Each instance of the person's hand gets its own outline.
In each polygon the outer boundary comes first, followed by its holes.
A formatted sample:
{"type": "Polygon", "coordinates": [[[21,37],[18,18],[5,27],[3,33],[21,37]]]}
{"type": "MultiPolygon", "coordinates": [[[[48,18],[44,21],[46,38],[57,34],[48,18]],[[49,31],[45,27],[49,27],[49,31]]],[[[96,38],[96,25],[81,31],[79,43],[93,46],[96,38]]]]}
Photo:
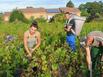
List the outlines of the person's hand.
{"type": "Polygon", "coordinates": [[[30,49],[30,50],[32,54],[35,50],[36,49],[30,49]]]}
{"type": "Polygon", "coordinates": [[[32,57],[32,54],[30,53],[28,53],[27,57],[32,57]]]}

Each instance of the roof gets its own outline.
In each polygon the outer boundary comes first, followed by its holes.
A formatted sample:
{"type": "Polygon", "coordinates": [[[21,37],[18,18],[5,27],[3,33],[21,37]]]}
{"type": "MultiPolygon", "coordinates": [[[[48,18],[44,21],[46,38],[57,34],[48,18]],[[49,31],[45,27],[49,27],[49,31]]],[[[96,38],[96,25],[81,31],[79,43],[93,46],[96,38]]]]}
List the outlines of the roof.
{"type": "Polygon", "coordinates": [[[17,9],[24,13],[36,13],[45,12],[47,11],[43,8],[38,8],[28,7],[25,9],[17,9]]]}
{"type": "Polygon", "coordinates": [[[65,13],[66,12],[75,13],[80,12],[80,10],[76,8],[65,7],[63,8],[59,8],[61,12],[65,13]]]}
{"type": "Polygon", "coordinates": [[[10,12],[6,12],[2,15],[5,16],[10,16],[11,13],[10,12]]]}
{"type": "Polygon", "coordinates": [[[60,10],[58,9],[46,9],[47,13],[60,13],[60,10]]]}

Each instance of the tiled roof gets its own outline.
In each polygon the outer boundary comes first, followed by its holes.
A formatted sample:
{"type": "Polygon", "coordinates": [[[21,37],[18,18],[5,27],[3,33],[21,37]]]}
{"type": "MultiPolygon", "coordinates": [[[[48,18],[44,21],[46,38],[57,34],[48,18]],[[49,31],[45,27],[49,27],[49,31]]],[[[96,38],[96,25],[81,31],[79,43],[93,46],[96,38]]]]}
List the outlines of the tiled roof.
{"type": "Polygon", "coordinates": [[[10,12],[6,12],[2,15],[5,16],[10,16],[11,13],[10,12]]]}
{"type": "Polygon", "coordinates": [[[36,13],[45,12],[47,11],[43,8],[38,8],[28,7],[25,9],[17,9],[21,11],[21,12],[28,13],[28,12],[31,13],[36,13]]]}

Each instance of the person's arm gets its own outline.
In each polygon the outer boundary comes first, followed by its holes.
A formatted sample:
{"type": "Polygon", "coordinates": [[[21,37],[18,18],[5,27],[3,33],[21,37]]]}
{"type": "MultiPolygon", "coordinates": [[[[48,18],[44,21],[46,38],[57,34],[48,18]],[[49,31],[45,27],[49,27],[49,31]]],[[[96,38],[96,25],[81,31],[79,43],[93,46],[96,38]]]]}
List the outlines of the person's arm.
{"type": "Polygon", "coordinates": [[[72,31],[73,34],[76,34],[74,30],[73,31],[72,26],[74,26],[75,22],[72,18],[72,20],[69,20],[71,21],[67,23],[65,28],[63,29],[68,32],[71,31],[72,31]]]}
{"type": "Polygon", "coordinates": [[[91,51],[89,46],[92,45],[94,38],[92,36],[88,36],[90,37],[87,37],[85,49],[86,49],[86,59],[89,71],[92,67],[91,55],[91,51]]]}
{"type": "Polygon", "coordinates": [[[92,64],[91,57],[90,50],[89,46],[86,46],[85,50],[86,48],[86,59],[88,67],[89,70],[91,67],[91,62],[92,64]]]}
{"type": "Polygon", "coordinates": [[[27,38],[28,40],[27,35],[27,33],[24,33],[24,47],[28,55],[31,56],[31,54],[28,48],[27,43],[27,38]]]}
{"type": "Polygon", "coordinates": [[[36,35],[37,39],[37,44],[36,45],[32,50],[32,52],[36,50],[40,45],[41,44],[41,40],[40,33],[38,31],[36,35]]]}
{"type": "Polygon", "coordinates": [[[68,25],[67,27],[64,27],[64,30],[68,32],[70,31],[72,26],[68,25]]]}

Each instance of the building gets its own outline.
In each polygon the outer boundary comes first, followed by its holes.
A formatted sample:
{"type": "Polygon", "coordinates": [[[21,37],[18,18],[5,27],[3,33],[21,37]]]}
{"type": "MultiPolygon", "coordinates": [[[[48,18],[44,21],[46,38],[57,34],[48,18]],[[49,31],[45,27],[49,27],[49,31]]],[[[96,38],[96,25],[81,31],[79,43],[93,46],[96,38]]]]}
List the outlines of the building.
{"type": "Polygon", "coordinates": [[[42,18],[40,17],[46,18],[47,17],[46,14],[46,9],[42,8],[36,8],[28,7],[25,9],[19,9],[24,15],[27,19],[30,19],[32,16],[35,20],[35,18],[42,18]]]}
{"type": "Polygon", "coordinates": [[[9,12],[5,12],[3,15],[3,20],[5,21],[9,21],[9,18],[11,13],[9,12]]]}
{"type": "MultiPolygon", "coordinates": [[[[76,13],[74,14],[80,15],[80,13],[79,9],[75,8],[70,8],[66,7],[62,8],[56,8],[52,9],[38,8],[28,7],[24,9],[17,9],[20,10],[22,12],[27,19],[34,18],[34,19],[38,18],[42,18],[41,17],[45,19],[49,19],[53,17],[54,15],[65,12],[76,13]]],[[[4,22],[5,21],[9,21],[9,19],[11,12],[5,12],[3,15],[4,22]]]]}

